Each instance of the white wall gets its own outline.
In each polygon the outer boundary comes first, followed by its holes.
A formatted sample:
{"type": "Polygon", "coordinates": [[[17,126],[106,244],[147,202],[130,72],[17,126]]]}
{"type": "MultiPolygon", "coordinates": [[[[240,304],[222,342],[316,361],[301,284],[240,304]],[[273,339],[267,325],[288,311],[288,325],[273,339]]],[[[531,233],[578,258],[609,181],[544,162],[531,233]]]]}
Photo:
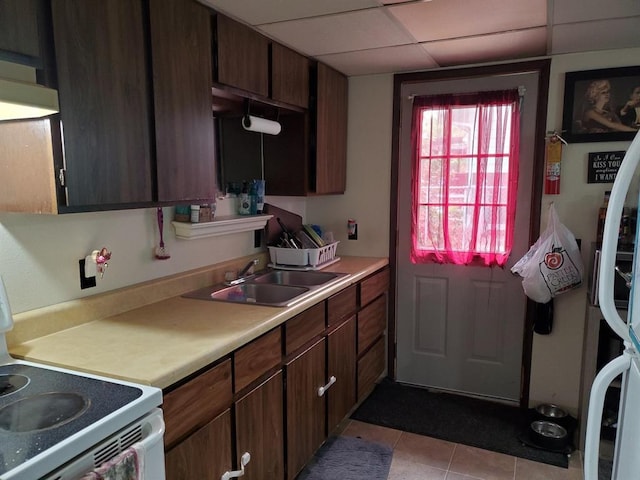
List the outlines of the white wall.
{"type": "MultiPolygon", "coordinates": [[[[552,335],[534,335],[531,384],[531,405],[549,401],[577,410],[579,394],[587,289],[586,284],[578,290],[561,295],[554,300],[555,316],[552,335]]],[[[546,208],[553,200],[560,219],[577,237],[583,240],[583,263],[588,267],[591,244],[596,239],[597,214],[606,190],[611,190],[612,184],[587,184],[587,161],[589,152],[626,150],[630,142],[571,143],[563,148],[560,195],[543,196],[541,228],[546,225],[546,208]]],[[[556,56],[552,58],[547,121],[547,130],[561,129],[564,92],[564,72],[637,65],[640,54],[640,48],[556,56]]],[[[633,183],[635,192],[628,196],[627,202],[630,206],[637,200],[637,177],[633,183]]]]}
{"type": "MultiPolygon", "coordinates": [[[[13,314],[86,296],[185,271],[256,252],[253,246],[253,232],[193,240],[177,240],[171,222],[173,208],[165,208],[165,243],[171,254],[171,258],[163,261],[154,259],[154,248],[159,242],[155,208],[108,212],[84,213],[60,215],[35,215],[0,213],[0,272],[6,285],[13,314]],[[97,278],[97,287],[80,290],[78,260],[104,246],[114,253],[103,279],[97,278]]],[[[219,202],[219,209],[223,214],[230,206],[230,199],[219,202]]]]}
{"type": "Polygon", "coordinates": [[[389,237],[390,188],[393,94],[393,74],[372,76],[351,77],[349,81],[348,129],[347,156],[347,185],[345,195],[310,197],[307,203],[307,212],[309,220],[323,226],[334,233],[334,239],[341,241],[337,254],[363,256],[388,256],[389,237]],[[356,219],[358,226],[358,240],[347,240],[347,219],[356,219]]]}

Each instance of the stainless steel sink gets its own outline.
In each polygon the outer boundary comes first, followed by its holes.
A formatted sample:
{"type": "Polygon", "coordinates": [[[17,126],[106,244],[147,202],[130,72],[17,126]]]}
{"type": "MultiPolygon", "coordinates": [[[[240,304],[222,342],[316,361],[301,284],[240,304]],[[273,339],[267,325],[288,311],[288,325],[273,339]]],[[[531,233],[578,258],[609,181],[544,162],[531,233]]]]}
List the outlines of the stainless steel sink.
{"type": "Polygon", "coordinates": [[[254,277],[250,282],[261,284],[293,285],[304,286],[317,286],[325,284],[345,274],[327,272],[274,270],[254,277]]]}
{"type": "Polygon", "coordinates": [[[259,273],[236,285],[224,287],[220,286],[214,286],[208,287],[184,294],[183,297],[205,300],[262,305],[280,307],[286,307],[291,306],[323,288],[329,286],[349,274],[341,273],[309,271],[295,271],[274,270],[264,273],[259,273]]]}
{"type": "Polygon", "coordinates": [[[248,283],[245,283],[216,290],[215,287],[209,287],[192,292],[183,295],[183,297],[207,300],[272,306],[281,307],[290,306],[303,298],[303,295],[311,290],[307,287],[301,286],[281,285],[248,283]]]}

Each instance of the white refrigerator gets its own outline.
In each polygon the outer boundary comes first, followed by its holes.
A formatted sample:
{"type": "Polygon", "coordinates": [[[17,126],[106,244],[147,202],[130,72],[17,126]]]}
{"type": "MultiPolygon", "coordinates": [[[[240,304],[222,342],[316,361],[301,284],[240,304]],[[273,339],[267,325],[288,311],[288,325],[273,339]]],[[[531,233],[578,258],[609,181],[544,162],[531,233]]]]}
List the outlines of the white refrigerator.
{"type": "Polygon", "coordinates": [[[612,480],[627,480],[640,479],[640,356],[640,252],[638,246],[640,239],[637,228],[632,272],[629,279],[631,289],[628,312],[626,321],[620,317],[614,303],[613,289],[615,272],[615,262],[621,216],[627,194],[640,160],[640,134],[636,134],[622,162],[612,189],[607,211],[604,230],[599,277],[599,302],[603,316],[612,329],[624,341],[624,350],[622,354],[602,368],[594,380],[591,391],[586,433],[584,468],[585,480],[597,480],[600,442],[600,430],[606,391],[613,380],[622,374],[622,383],[614,454],[612,480]]]}

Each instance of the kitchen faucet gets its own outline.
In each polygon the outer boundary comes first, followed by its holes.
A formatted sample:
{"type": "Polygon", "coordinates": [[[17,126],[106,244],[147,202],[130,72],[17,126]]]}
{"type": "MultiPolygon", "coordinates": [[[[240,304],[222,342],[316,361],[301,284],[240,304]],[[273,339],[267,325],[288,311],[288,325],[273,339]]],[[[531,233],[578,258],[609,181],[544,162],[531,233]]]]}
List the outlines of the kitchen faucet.
{"type": "Polygon", "coordinates": [[[237,285],[244,282],[248,278],[252,275],[246,275],[254,266],[258,264],[259,260],[257,258],[252,260],[239,271],[235,280],[228,281],[224,283],[229,286],[237,285]]]}

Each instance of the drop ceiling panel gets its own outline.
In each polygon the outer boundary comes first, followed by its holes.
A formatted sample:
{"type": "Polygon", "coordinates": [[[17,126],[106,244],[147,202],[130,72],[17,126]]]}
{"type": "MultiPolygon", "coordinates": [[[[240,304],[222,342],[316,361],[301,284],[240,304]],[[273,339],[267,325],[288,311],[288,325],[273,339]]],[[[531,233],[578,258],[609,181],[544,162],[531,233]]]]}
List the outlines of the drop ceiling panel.
{"type": "MultiPolygon", "coordinates": [[[[553,4],[553,20],[554,24],[558,24],[583,21],[616,18],[620,18],[632,16],[640,16],[640,2],[637,0],[607,0],[606,2],[602,0],[564,0],[560,1],[556,0],[553,4]]],[[[636,26],[640,29],[640,23],[636,26]]]]}
{"type": "Polygon", "coordinates": [[[203,3],[221,12],[255,26],[261,24],[297,19],[374,7],[379,5],[378,0],[252,0],[198,0],[203,3]]]}
{"type": "Polygon", "coordinates": [[[546,25],[547,19],[546,0],[512,0],[508,1],[500,0],[453,0],[441,1],[437,0],[429,2],[420,2],[391,6],[387,7],[390,13],[396,17],[407,29],[411,35],[420,42],[470,36],[546,25]]]}
{"type": "Polygon", "coordinates": [[[413,39],[379,8],[346,13],[264,25],[259,28],[265,34],[306,54],[312,56],[414,43],[413,39]]]}
{"type": "MultiPolygon", "coordinates": [[[[553,27],[552,53],[555,54],[612,49],[627,48],[640,46],[640,17],[627,18],[559,25],[553,27]]],[[[639,59],[629,59],[631,64],[636,65],[640,63],[639,59]]]]}
{"type": "Polygon", "coordinates": [[[319,56],[319,60],[349,76],[383,73],[390,73],[433,68],[439,66],[420,45],[405,45],[367,50],[355,52],[350,52],[319,56]]]}
{"type": "Polygon", "coordinates": [[[422,44],[422,46],[440,66],[449,66],[467,64],[488,62],[539,56],[545,55],[546,49],[546,28],[537,28],[527,30],[489,35],[477,37],[438,41],[422,44]]]}

